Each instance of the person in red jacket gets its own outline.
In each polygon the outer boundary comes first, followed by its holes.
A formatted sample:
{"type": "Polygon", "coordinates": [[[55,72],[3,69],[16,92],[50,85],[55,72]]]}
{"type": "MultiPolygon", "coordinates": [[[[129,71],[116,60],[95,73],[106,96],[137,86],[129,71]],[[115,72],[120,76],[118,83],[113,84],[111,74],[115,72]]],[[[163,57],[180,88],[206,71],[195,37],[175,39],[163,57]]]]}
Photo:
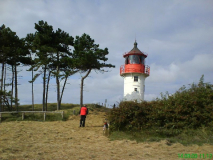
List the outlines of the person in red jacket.
{"type": "Polygon", "coordinates": [[[85,123],[86,117],[88,113],[88,109],[86,105],[85,105],[83,106],[82,106],[79,112],[80,116],[81,116],[80,121],[80,127],[85,127],[85,123]]]}

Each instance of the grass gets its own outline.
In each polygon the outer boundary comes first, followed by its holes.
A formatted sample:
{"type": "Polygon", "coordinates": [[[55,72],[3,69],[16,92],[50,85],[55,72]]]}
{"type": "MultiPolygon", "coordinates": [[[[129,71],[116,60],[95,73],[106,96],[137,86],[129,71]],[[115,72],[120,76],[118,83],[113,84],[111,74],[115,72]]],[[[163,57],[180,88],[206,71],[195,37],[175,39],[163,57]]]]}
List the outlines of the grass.
{"type": "MultiPolygon", "coordinates": [[[[23,121],[22,118],[22,113],[14,113],[12,114],[2,114],[2,122],[17,121],[23,121]]],[[[42,121],[44,120],[44,116],[43,113],[25,113],[24,117],[24,121],[42,121]]],[[[46,116],[46,121],[58,121],[62,120],[62,118],[61,114],[57,113],[58,114],[52,113],[47,113],[46,116]]],[[[64,117],[63,121],[65,119],[64,117]]]]}
{"type": "MultiPolygon", "coordinates": [[[[64,121],[68,120],[69,116],[72,115],[79,115],[80,105],[76,104],[61,104],[61,108],[60,111],[64,111],[64,117],[62,120],[61,114],[57,113],[47,113],[46,116],[46,121],[64,121]]],[[[22,114],[20,113],[15,113],[13,114],[2,114],[2,122],[15,121],[22,121],[22,114]]],[[[42,121],[44,120],[43,113],[25,113],[24,121],[42,121]]],[[[87,104],[89,111],[93,111],[94,114],[98,114],[100,112],[108,112],[111,110],[108,108],[106,108],[100,105],[94,104],[87,104]]],[[[19,111],[32,111],[32,105],[20,105],[18,108],[19,111]]],[[[47,107],[47,111],[56,111],[57,109],[57,103],[48,103],[47,107]]],[[[42,111],[42,104],[34,104],[34,111],[42,111]]],[[[13,108],[15,108],[14,106],[13,108]]]]}
{"type": "MultiPolygon", "coordinates": [[[[133,140],[139,142],[158,142],[162,140],[167,140],[168,145],[171,145],[173,143],[180,143],[184,145],[189,145],[194,144],[201,145],[206,143],[209,144],[213,144],[213,140],[212,129],[211,130],[207,128],[203,127],[199,129],[195,130],[191,129],[175,130],[158,130],[154,129],[150,130],[143,130],[139,132],[131,131],[117,131],[111,132],[110,137],[109,135],[110,140],[123,140],[121,139],[133,140]]],[[[70,115],[78,115],[80,108],[78,104],[62,104],[61,107],[61,112],[63,109],[64,113],[64,117],[62,120],[61,115],[62,114],[56,114],[50,113],[46,114],[46,121],[66,121],[69,119],[70,115]]],[[[101,112],[107,113],[111,110],[109,109],[99,105],[93,104],[87,104],[87,106],[89,110],[90,113],[91,111],[94,115],[98,115],[101,112]]],[[[16,113],[18,114],[2,114],[2,122],[17,121],[22,121],[22,117],[21,113],[16,113]]],[[[27,113],[26,112],[24,121],[43,121],[43,114],[39,113],[27,113]]],[[[32,106],[30,105],[23,105],[19,106],[19,111],[30,111],[32,110],[32,106]]],[[[51,103],[49,104],[48,105],[48,111],[54,111],[58,108],[56,103],[51,103]]],[[[41,111],[42,109],[42,105],[40,104],[35,104],[34,109],[36,111],[41,111]]]]}
{"type": "Polygon", "coordinates": [[[173,136],[170,135],[170,136],[167,135],[162,132],[160,133],[156,132],[156,130],[146,130],[139,132],[127,131],[129,132],[119,131],[115,131],[110,134],[110,140],[120,140],[125,139],[130,140],[134,140],[138,142],[158,142],[162,140],[166,140],[168,145],[172,145],[172,143],[180,143],[186,146],[189,145],[196,144],[200,146],[201,145],[205,144],[209,144],[213,145],[213,141],[212,128],[211,130],[207,128],[203,127],[200,127],[202,128],[196,130],[192,129],[186,129],[181,131],[180,133],[173,136]]]}
{"type": "MultiPolygon", "coordinates": [[[[61,110],[65,110],[75,108],[73,107],[77,107],[80,105],[76,104],[61,104],[61,110]]],[[[19,111],[32,111],[32,105],[21,105],[17,108],[19,108],[19,111]]],[[[48,103],[47,106],[47,111],[53,111],[57,110],[57,103],[48,103]]],[[[34,104],[34,111],[41,111],[42,109],[42,104],[34,104]]]]}

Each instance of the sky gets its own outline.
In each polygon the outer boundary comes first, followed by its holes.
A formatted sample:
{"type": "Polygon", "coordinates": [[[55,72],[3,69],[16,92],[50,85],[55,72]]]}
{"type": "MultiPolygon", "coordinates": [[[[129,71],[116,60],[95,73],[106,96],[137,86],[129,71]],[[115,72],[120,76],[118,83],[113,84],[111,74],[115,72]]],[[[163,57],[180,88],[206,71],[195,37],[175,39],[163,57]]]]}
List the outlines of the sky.
{"type": "MultiPolygon", "coordinates": [[[[123,79],[120,75],[120,66],[124,64],[123,54],[130,51],[136,39],[139,49],[147,54],[146,65],[150,65],[150,75],[145,81],[145,101],[151,101],[160,96],[160,93],[164,93],[167,91],[171,94],[175,93],[181,86],[194,83],[198,83],[202,75],[204,75],[204,82],[213,83],[213,0],[147,0],[26,0],[0,0],[0,25],[4,24],[17,34],[20,38],[24,38],[29,33],[35,33],[34,25],[42,20],[53,26],[53,30],[61,29],[73,36],[80,36],[85,33],[95,40],[95,43],[100,45],[99,47],[103,49],[107,47],[109,51],[108,62],[117,67],[108,69],[108,72],[102,73],[93,71],[85,81],[84,92],[84,103],[104,103],[107,99],[107,107],[117,104],[123,99],[123,79]]],[[[70,77],[63,96],[62,103],[69,103],[80,104],[80,80],[83,75],[77,74],[70,77]]],[[[26,71],[26,67],[20,68],[18,83],[19,83],[18,90],[20,104],[31,104],[31,84],[27,82],[31,79],[31,74],[26,71]]],[[[42,104],[42,78],[36,80],[34,85],[35,99],[35,103],[42,104]]],[[[56,84],[53,77],[50,82],[49,98],[48,102],[52,103],[56,102],[56,84]]]]}

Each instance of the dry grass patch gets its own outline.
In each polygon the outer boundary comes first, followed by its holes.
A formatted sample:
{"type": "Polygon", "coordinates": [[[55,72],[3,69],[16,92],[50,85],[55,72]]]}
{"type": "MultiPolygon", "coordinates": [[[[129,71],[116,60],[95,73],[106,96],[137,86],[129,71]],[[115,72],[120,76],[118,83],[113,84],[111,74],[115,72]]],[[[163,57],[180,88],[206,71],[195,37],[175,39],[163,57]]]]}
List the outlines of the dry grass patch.
{"type": "Polygon", "coordinates": [[[116,159],[114,160],[127,159],[178,159],[178,153],[197,153],[206,154],[212,152],[213,146],[209,145],[197,146],[199,145],[185,146],[178,143],[170,145],[169,146],[167,141],[138,143],[136,141],[124,140],[119,140],[111,141],[105,136],[103,136],[102,128],[105,112],[93,112],[91,111],[86,120],[86,128],[79,128],[79,121],[80,117],[76,115],[71,115],[67,121],[42,122],[30,121],[23,121],[5,122],[0,124],[0,159],[98,159],[96,160],[105,159],[116,159]]]}

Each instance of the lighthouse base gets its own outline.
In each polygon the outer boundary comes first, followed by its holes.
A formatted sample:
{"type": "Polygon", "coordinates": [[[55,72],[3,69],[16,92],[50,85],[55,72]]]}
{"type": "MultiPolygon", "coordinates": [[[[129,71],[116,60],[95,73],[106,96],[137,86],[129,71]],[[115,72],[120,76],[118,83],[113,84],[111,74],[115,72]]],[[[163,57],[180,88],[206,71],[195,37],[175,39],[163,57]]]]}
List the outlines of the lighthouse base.
{"type": "Polygon", "coordinates": [[[127,101],[135,101],[140,102],[144,100],[145,83],[145,78],[147,77],[142,74],[138,73],[131,73],[129,74],[125,74],[124,77],[124,99],[122,100],[127,101]]]}
{"type": "Polygon", "coordinates": [[[123,100],[126,101],[131,101],[140,102],[144,100],[141,96],[140,94],[133,92],[130,94],[128,94],[124,96],[123,100]]]}

